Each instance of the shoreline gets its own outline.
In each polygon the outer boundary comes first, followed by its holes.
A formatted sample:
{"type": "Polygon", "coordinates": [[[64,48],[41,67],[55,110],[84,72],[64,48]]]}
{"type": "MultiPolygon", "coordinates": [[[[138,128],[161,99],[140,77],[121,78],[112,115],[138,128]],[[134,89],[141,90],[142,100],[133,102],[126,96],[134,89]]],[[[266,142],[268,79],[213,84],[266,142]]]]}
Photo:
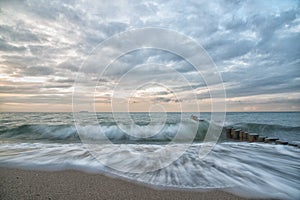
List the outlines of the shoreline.
{"type": "Polygon", "coordinates": [[[209,189],[201,191],[197,190],[193,191],[192,190],[170,189],[165,188],[161,189],[151,187],[122,179],[101,174],[93,174],[75,170],[51,171],[45,171],[0,167],[0,199],[229,199],[246,199],[218,189],[209,189]]]}

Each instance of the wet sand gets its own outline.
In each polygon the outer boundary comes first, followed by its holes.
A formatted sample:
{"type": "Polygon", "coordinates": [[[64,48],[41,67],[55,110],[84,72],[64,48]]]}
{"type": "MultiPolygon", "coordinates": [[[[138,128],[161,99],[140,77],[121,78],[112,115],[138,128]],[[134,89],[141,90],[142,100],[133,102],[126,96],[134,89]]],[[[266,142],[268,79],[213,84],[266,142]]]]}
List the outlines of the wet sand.
{"type": "Polygon", "coordinates": [[[225,199],[244,199],[242,198],[220,190],[194,191],[163,189],[156,189],[135,183],[99,174],[91,174],[73,170],[57,171],[52,172],[46,171],[25,170],[6,168],[0,168],[0,199],[83,199],[171,199],[225,199]]]}

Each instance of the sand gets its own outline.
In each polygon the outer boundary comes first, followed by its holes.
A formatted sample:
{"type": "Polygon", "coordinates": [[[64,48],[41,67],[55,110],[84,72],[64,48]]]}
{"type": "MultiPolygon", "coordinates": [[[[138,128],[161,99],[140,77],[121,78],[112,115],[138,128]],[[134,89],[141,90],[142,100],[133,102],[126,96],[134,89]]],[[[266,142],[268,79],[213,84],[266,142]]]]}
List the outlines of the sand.
{"type": "Polygon", "coordinates": [[[136,199],[168,199],[172,200],[179,199],[220,199],[224,200],[229,199],[244,199],[242,198],[219,190],[197,191],[156,189],[135,183],[99,174],[91,174],[73,170],[57,171],[53,172],[45,171],[25,170],[6,168],[0,168],[0,199],[65,199],[136,199]]]}

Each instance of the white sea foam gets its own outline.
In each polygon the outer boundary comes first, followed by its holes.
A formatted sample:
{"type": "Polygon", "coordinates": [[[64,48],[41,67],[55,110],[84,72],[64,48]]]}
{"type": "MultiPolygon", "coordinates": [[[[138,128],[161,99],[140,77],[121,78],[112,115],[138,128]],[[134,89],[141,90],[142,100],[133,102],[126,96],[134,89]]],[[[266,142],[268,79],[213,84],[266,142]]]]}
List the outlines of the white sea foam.
{"type": "MultiPolygon", "coordinates": [[[[52,170],[69,169],[78,169],[93,172],[109,173],[154,186],[162,186],[167,187],[196,189],[217,188],[224,188],[240,195],[246,195],[249,197],[259,197],[289,199],[297,199],[300,194],[300,184],[299,161],[300,149],[288,146],[265,144],[252,144],[241,142],[243,143],[227,143],[217,144],[211,153],[205,159],[199,159],[198,152],[201,144],[193,144],[184,155],[167,167],[153,172],[143,173],[125,173],[107,168],[103,163],[107,162],[118,164],[124,167],[128,167],[128,171],[147,165],[151,166],[157,164],[144,157],[137,157],[132,155],[139,151],[144,151],[155,152],[165,147],[163,145],[147,144],[121,144],[118,151],[110,145],[103,145],[99,148],[102,152],[102,157],[98,157],[102,162],[99,161],[89,154],[82,144],[65,144],[17,143],[2,143],[0,146],[0,166],[16,166],[27,168],[52,170]]],[[[182,144],[175,144],[173,150],[180,149],[182,144]]]]}
{"type": "MultiPolygon", "coordinates": [[[[195,122],[188,121],[191,113],[184,113],[183,121],[181,121],[181,115],[177,113],[168,114],[167,122],[163,126],[154,124],[147,126],[150,117],[145,113],[132,114],[138,126],[131,127],[126,119],[121,118],[119,124],[126,127],[119,128],[115,122],[111,114],[103,113],[97,114],[100,124],[91,124],[88,112],[86,120],[79,128],[86,134],[80,137],[85,137],[95,141],[101,141],[105,136],[115,144],[107,144],[96,145],[94,150],[98,152],[95,159],[81,142],[73,123],[72,114],[68,113],[0,113],[0,166],[8,166],[32,169],[51,170],[74,169],[97,173],[104,173],[147,184],[154,187],[165,187],[193,189],[219,188],[249,197],[289,199],[300,199],[300,165],[299,161],[300,149],[296,147],[271,144],[239,142],[228,142],[224,134],[219,138],[219,142],[205,158],[199,159],[199,151],[202,145],[202,141],[207,131],[209,124],[209,114],[201,114],[201,118],[206,118],[204,122],[199,123],[195,142],[177,159],[188,144],[183,139],[193,137],[193,127],[195,122]],[[170,142],[181,129],[183,142],[170,142]],[[139,169],[160,169],[145,173],[140,173],[139,169]],[[123,169],[118,171],[105,166],[119,166],[123,169]],[[175,160],[165,167],[166,159],[175,160]],[[169,144],[170,149],[164,151],[169,144]],[[150,154],[155,155],[153,160],[150,154]],[[159,129],[160,133],[155,134],[159,129]]],[[[300,140],[299,113],[229,113],[227,125],[235,126],[246,131],[256,132],[261,135],[274,136],[286,141],[300,140]]],[[[158,112],[157,117],[161,117],[158,112]]]]}

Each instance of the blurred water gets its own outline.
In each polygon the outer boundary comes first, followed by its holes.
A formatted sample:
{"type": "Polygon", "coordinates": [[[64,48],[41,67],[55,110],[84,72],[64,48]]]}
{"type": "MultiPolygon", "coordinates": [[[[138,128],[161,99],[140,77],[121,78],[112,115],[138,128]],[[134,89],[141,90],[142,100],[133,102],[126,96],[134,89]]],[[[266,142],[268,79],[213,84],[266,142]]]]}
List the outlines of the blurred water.
{"type": "MultiPolygon", "coordinates": [[[[204,159],[199,159],[199,151],[208,127],[211,122],[209,113],[168,113],[164,122],[160,121],[162,114],[132,113],[129,120],[125,114],[119,114],[117,119],[110,113],[97,113],[98,124],[91,123],[92,113],[83,113],[84,120],[80,127],[85,130],[86,135],[96,141],[101,139],[95,127],[100,126],[106,137],[115,143],[115,145],[103,144],[96,147],[99,153],[97,159],[82,144],[75,127],[72,113],[0,113],[0,166],[50,170],[77,169],[91,172],[113,174],[128,179],[159,187],[190,188],[188,189],[222,188],[240,195],[245,195],[249,197],[259,197],[285,199],[299,199],[300,195],[300,148],[289,146],[270,144],[229,141],[222,135],[218,143],[204,159]],[[164,157],[176,155],[176,151],[181,151],[185,143],[174,143],[168,144],[176,135],[180,127],[185,127],[187,137],[189,128],[195,125],[194,121],[189,118],[193,114],[205,120],[199,123],[194,142],[178,160],[177,158],[168,166],[154,171],[142,173],[131,173],[137,169],[151,167],[158,164],[145,157],[136,157],[142,150],[144,153],[159,152],[168,145],[172,148],[164,157]],[[123,172],[106,167],[111,163],[124,167],[123,172]],[[139,128],[130,125],[132,119],[139,128]],[[124,126],[130,134],[123,131],[124,126]]],[[[292,141],[299,140],[299,121],[300,113],[227,113],[225,125],[239,127],[246,130],[269,136],[278,136],[283,140],[292,141]]]]}

